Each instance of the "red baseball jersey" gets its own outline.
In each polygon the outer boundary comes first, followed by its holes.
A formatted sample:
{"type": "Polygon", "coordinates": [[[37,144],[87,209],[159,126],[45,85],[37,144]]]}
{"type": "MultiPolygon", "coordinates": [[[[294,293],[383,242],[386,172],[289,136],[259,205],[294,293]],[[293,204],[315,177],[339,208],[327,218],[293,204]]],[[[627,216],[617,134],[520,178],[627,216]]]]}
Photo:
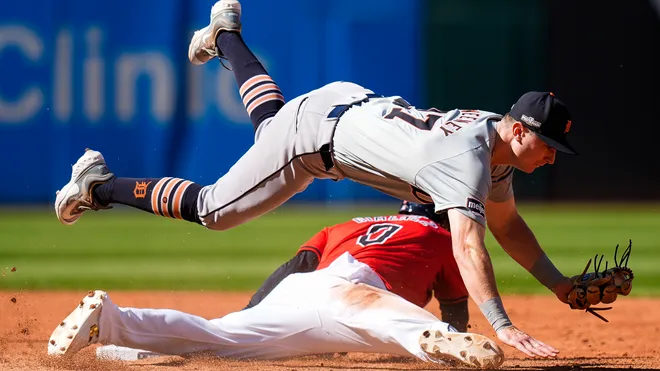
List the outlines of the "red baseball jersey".
{"type": "Polygon", "coordinates": [[[368,265],[382,278],[388,290],[421,307],[429,303],[433,295],[441,302],[450,303],[468,299],[468,294],[453,256],[450,234],[428,218],[415,215],[393,215],[389,216],[355,218],[348,222],[323,229],[301,247],[299,251],[308,250],[315,252],[319,257],[320,264],[317,269],[325,268],[343,253],[348,252],[359,261],[368,265]]]}

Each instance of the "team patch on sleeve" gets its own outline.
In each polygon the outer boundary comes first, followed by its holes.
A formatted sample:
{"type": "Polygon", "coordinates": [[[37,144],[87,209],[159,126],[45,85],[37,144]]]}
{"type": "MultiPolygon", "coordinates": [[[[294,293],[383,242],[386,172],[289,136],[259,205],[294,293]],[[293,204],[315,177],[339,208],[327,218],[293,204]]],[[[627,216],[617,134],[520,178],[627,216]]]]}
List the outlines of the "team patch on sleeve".
{"type": "Polygon", "coordinates": [[[467,206],[466,204],[467,209],[475,213],[480,215],[485,218],[486,217],[484,204],[480,201],[476,199],[472,198],[468,198],[467,201],[467,206]]]}

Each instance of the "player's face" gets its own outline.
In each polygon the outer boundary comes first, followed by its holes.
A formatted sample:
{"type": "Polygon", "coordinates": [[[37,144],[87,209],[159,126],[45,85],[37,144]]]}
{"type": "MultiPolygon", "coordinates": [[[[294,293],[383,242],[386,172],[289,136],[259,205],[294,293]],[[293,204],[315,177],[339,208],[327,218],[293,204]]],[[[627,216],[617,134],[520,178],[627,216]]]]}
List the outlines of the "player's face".
{"type": "Polygon", "coordinates": [[[518,160],[518,164],[517,168],[524,172],[531,173],[537,168],[549,164],[553,164],[555,160],[556,150],[548,145],[539,137],[534,133],[523,127],[523,131],[517,139],[514,151],[518,160]]]}

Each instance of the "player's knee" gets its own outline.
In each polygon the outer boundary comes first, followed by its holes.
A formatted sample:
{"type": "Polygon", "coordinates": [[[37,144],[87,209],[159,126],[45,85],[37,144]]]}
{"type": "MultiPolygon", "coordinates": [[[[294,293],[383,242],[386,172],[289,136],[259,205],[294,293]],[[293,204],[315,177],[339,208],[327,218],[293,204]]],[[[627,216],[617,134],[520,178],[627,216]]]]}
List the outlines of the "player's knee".
{"type": "Polygon", "coordinates": [[[214,213],[207,216],[199,219],[202,221],[202,225],[206,227],[207,229],[215,231],[225,231],[242,224],[241,221],[236,218],[232,218],[227,215],[220,216],[219,213],[214,213]]]}
{"type": "Polygon", "coordinates": [[[216,224],[211,224],[205,225],[206,228],[213,231],[224,231],[228,230],[232,228],[232,226],[227,226],[222,224],[214,223],[216,224]]]}
{"type": "Polygon", "coordinates": [[[225,231],[231,229],[233,226],[228,225],[224,223],[213,221],[215,222],[206,222],[202,219],[202,223],[207,229],[215,231],[225,231]]]}

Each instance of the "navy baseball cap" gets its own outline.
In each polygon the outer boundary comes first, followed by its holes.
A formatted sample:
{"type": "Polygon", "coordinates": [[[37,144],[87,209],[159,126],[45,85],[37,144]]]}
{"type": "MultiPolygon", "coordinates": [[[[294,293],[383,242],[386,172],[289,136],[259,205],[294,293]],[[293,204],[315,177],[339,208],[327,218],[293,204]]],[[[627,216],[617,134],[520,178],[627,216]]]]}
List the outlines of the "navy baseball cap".
{"type": "Polygon", "coordinates": [[[570,113],[567,107],[551,92],[537,92],[533,91],[526,93],[520,97],[510,110],[509,115],[529,129],[534,132],[547,144],[558,151],[570,154],[577,154],[576,150],[568,143],[566,136],[571,128],[572,122],[570,113]]]}

